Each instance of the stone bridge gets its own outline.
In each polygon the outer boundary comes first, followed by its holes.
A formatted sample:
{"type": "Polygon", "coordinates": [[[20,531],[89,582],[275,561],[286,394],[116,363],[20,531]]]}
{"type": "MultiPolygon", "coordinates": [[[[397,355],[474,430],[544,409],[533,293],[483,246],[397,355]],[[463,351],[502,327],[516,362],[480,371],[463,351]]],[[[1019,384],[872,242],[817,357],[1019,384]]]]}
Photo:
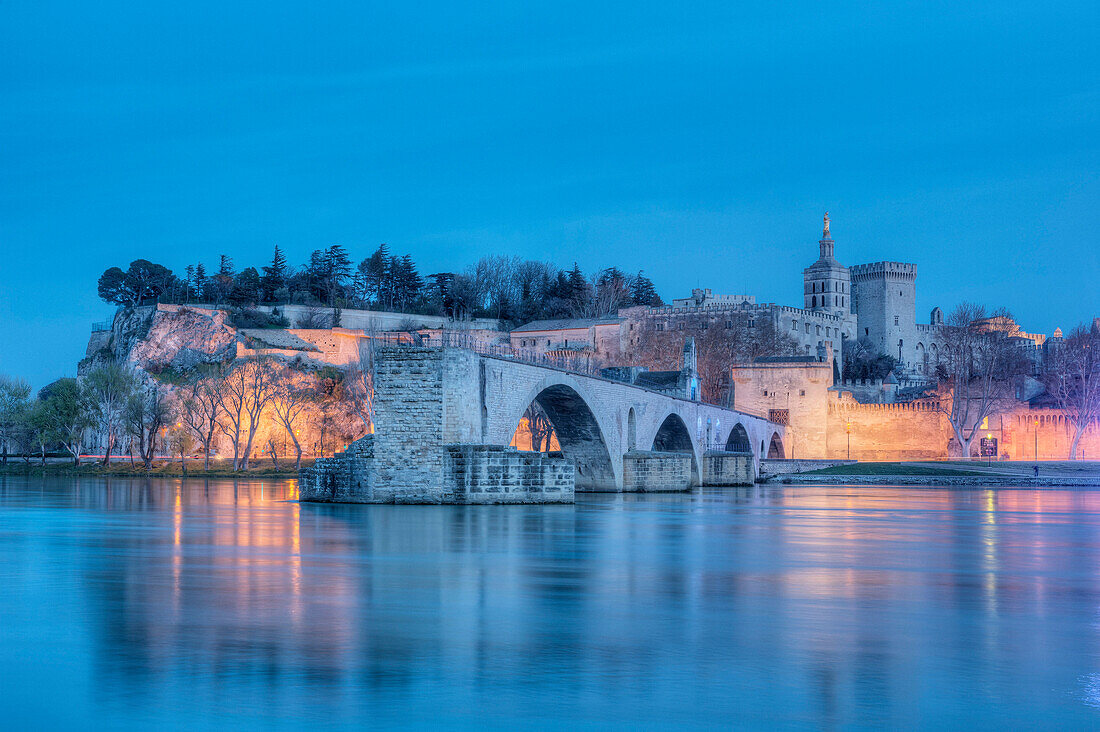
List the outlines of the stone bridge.
{"type": "MultiPolygon", "coordinates": [[[[761,457],[783,457],[784,428],[763,418],[614,381],[457,348],[382,347],[375,362],[375,432],[371,446],[372,488],[387,496],[412,496],[424,486],[442,486],[453,479],[455,460],[473,460],[468,452],[456,458],[459,446],[501,449],[510,444],[526,409],[536,402],[552,422],[563,456],[574,466],[576,491],[644,490],[644,473],[655,473],[652,480],[659,480],[672,452],[682,467],[690,455],[690,486],[707,482],[706,460],[737,452],[743,463],[750,463],[755,476],[761,457]]],[[[524,464],[528,475],[546,466],[524,464]]]]}

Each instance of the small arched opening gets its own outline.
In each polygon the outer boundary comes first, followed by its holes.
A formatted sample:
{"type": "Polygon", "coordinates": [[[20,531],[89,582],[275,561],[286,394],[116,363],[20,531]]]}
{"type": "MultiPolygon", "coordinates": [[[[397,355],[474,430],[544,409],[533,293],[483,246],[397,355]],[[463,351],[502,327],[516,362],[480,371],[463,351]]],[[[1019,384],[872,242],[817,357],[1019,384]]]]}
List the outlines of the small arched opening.
{"type": "Polygon", "coordinates": [[[783,445],[780,437],[777,432],[773,432],[767,453],[767,459],[784,459],[785,457],[783,445]]]}
{"type": "Polygon", "coordinates": [[[662,423],[655,436],[651,450],[659,452],[677,452],[690,454],[691,458],[692,485],[699,485],[699,468],[695,456],[694,449],[688,428],[680,416],[676,414],[669,414],[662,423]]]}
{"type": "Polygon", "coordinates": [[[627,423],[627,450],[637,450],[637,431],[635,410],[631,407],[628,412],[627,423]]]}

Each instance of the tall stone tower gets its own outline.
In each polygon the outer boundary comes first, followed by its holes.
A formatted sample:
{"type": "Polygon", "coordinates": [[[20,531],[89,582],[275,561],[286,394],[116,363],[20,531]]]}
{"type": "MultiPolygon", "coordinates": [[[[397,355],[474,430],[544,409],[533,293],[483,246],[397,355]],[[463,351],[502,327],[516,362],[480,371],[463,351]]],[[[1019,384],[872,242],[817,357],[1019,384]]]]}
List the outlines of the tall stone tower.
{"type": "Polygon", "coordinates": [[[824,216],[824,223],[822,237],[819,241],[819,259],[804,271],[804,309],[823,312],[846,318],[851,312],[851,285],[849,271],[834,258],[834,242],[830,233],[830,219],[827,211],[824,216]]]}
{"type": "Polygon", "coordinates": [[[898,262],[877,262],[852,266],[851,271],[853,308],[857,318],[857,337],[869,341],[872,347],[901,361],[906,365],[915,365],[917,340],[915,309],[915,283],[917,268],[915,264],[898,262]]]}

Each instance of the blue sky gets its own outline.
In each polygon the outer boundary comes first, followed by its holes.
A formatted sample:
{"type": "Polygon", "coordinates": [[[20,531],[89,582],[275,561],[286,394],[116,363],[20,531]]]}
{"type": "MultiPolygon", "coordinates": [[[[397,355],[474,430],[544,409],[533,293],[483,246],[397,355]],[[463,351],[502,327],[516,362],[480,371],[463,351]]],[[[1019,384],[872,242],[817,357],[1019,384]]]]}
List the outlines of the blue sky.
{"type": "Polygon", "coordinates": [[[298,264],[314,249],[341,242],[358,260],[382,242],[412,255],[424,273],[461,269],[483,255],[502,252],[595,268],[645,269],[667,300],[700,285],[788,304],[800,303],[801,269],[816,258],[821,213],[830,210],[839,259],[847,264],[888,259],[918,263],[918,316],[965,299],[1009,307],[1028,330],[1047,332],[1100,314],[1100,4],[1093,2],[734,3],[556,2],[416,3],[74,3],[17,1],[0,4],[0,368],[39,385],[76,370],[92,320],[108,319],[111,309],[96,298],[95,281],[102,270],[143,256],[176,269],[229,252],[239,265],[263,263],[276,243],[298,264]]]}

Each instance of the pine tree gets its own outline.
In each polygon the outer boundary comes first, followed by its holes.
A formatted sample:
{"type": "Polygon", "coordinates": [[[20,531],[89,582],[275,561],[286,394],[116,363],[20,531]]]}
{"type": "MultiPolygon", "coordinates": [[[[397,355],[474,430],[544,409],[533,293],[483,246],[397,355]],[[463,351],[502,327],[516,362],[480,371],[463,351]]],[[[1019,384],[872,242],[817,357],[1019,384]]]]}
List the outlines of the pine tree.
{"type": "Polygon", "coordinates": [[[276,298],[276,292],[280,289],[285,287],[287,282],[287,266],[286,259],[280,248],[276,245],[274,251],[273,259],[271,264],[262,268],[264,273],[261,279],[263,302],[273,302],[276,298]]]}
{"type": "Polygon", "coordinates": [[[423,281],[416,268],[411,256],[406,254],[399,259],[395,257],[393,262],[396,294],[395,299],[400,309],[407,309],[418,302],[423,285],[423,281]]]}
{"type": "Polygon", "coordinates": [[[228,255],[222,254],[219,261],[219,269],[215,276],[232,278],[234,276],[233,263],[232,259],[228,255]]]}
{"type": "Polygon", "coordinates": [[[359,264],[358,271],[362,274],[364,298],[368,304],[378,304],[382,302],[383,296],[383,287],[385,280],[389,257],[387,244],[382,243],[374,253],[359,264]]]}
{"type": "Polygon", "coordinates": [[[208,285],[205,267],[201,262],[196,265],[193,283],[196,299],[202,300],[207,298],[207,294],[206,290],[208,285]]]}
{"type": "Polygon", "coordinates": [[[633,305],[642,305],[658,307],[664,304],[657,293],[652,281],[643,274],[640,270],[634,279],[631,286],[631,300],[633,305]]]}
{"type": "Polygon", "coordinates": [[[324,264],[324,283],[329,306],[335,306],[337,297],[342,294],[343,286],[351,275],[351,263],[347,251],[340,245],[334,244],[325,251],[323,260],[324,264]]]}
{"type": "Polygon", "coordinates": [[[194,265],[187,265],[185,269],[186,276],[185,291],[185,301],[188,302],[194,298],[195,294],[194,282],[195,274],[195,269],[194,265]]]}

